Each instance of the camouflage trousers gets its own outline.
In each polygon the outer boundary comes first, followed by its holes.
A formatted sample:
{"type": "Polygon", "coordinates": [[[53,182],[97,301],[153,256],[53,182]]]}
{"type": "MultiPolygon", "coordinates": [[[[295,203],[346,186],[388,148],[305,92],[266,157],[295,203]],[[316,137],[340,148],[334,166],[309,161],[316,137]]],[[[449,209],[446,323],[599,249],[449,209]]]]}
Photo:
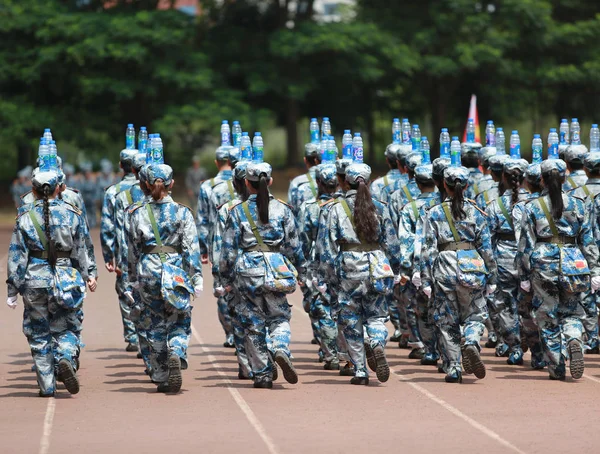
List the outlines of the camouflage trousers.
{"type": "Polygon", "coordinates": [[[24,304],[23,325],[23,331],[28,341],[35,366],[38,385],[42,394],[50,394],[56,391],[55,369],[60,360],[65,359],[69,361],[75,369],[80,347],[80,339],[83,317],[83,312],[79,309],[67,309],[58,305],[55,299],[51,297],[48,289],[26,289],[23,295],[24,304]]]}
{"type": "Polygon", "coordinates": [[[97,213],[96,200],[90,199],[84,199],[84,202],[87,218],[89,228],[94,228],[98,225],[97,218],[97,213]]]}
{"type": "Polygon", "coordinates": [[[377,346],[385,347],[388,333],[385,323],[388,315],[387,296],[383,294],[374,292],[368,279],[358,281],[346,279],[340,283],[339,302],[340,307],[338,321],[339,327],[343,330],[343,334],[348,346],[348,353],[354,366],[355,376],[360,377],[367,377],[368,373],[365,363],[365,353],[364,344],[365,338],[364,329],[368,336],[368,340],[373,348],[377,346]]]}
{"type": "Polygon", "coordinates": [[[534,275],[532,280],[533,298],[532,302],[535,319],[539,327],[542,346],[548,362],[549,373],[558,376],[564,376],[566,371],[565,363],[568,358],[567,346],[572,340],[582,344],[582,336],[583,328],[582,319],[586,316],[582,303],[583,295],[579,293],[569,293],[565,291],[555,282],[542,280],[538,275],[534,275]]]}
{"type": "Polygon", "coordinates": [[[309,315],[315,322],[317,327],[318,339],[323,355],[324,361],[330,361],[338,358],[337,340],[338,332],[337,323],[333,320],[331,308],[328,297],[318,294],[313,299],[310,305],[309,315]]]}
{"type": "Polygon", "coordinates": [[[545,366],[546,364],[544,353],[540,337],[539,328],[533,314],[532,304],[533,294],[531,293],[526,293],[521,290],[518,296],[518,303],[520,319],[520,329],[522,340],[529,348],[531,355],[531,366],[535,368],[538,367],[545,366]]]}
{"type": "Polygon", "coordinates": [[[144,306],[138,291],[134,289],[132,292],[136,303],[130,309],[129,318],[134,324],[138,341],[138,348],[147,370],[151,372],[150,357],[150,346],[148,340],[146,329],[150,324],[150,311],[148,307],[144,306]]]}
{"type": "Polygon", "coordinates": [[[599,316],[597,304],[596,294],[591,294],[591,292],[586,292],[583,299],[583,305],[585,312],[585,318],[582,320],[586,335],[586,348],[591,349],[600,346],[598,316],[599,316]]]}
{"type": "Polygon", "coordinates": [[[494,325],[498,336],[508,347],[508,352],[522,355],[520,330],[518,310],[518,299],[520,288],[520,282],[508,273],[499,271],[497,289],[493,296],[492,304],[489,307],[490,311],[490,315],[496,322],[494,325]]]}
{"type": "Polygon", "coordinates": [[[462,325],[466,345],[474,345],[479,349],[479,344],[488,316],[486,301],[483,295],[483,290],[470,289],[457,284],[449,284],[436,280],[434,284],[433,319],[438,329],[440,353],[444,363],[448,368],[448,374],[453,370],[462,371],[461,360],[461,327],[462,325]]]}
{"type": "Polygon", "coordinates": [[[394,299],[400,313],[404,313],[409,332],[409,342],[412,348],[424,348],[424,345],[420,331],[416,308],[416,298],[417,290],[412,283],[408,282],[404,287],[395,286],[395,297],[394,299]]]}
{"type": "Polygon", "coordinates": [[[245,344],[245,331],[241,321],[241,316],[238,305],[240,300],[238,295],[233,291],[223,296],[223,300],[226,302],[230,316],[235,347],[236,347],[236,357],[238,362],[239,370],[245,377],[252,378],[253,374],[249,362],[245,344]]]}
{"type": "Polygon", "coordinates": [[[276,352],[280,351],[291,357],[289,347],[291,335],[290,329],[291,309],[284,294],[265,292],[254,296],[249,293],[241,294],[240,301],[237,306],[237,312],[245,333],[245,347],[251,369],[255,379],[271,375],[273,366],[269,350],[276,352]]]}
{"type": "Polygon", "coordinates": [[[126,290],[121,276],[117,276],[115,285],[115,289],[118,297],[121,316],[123,327],[124,338],[125,342],[134,344],[134,345],[138,343],[138,338],[135,324],[131,319],[131,308],[129,300],[125,297],[124,292],[126,290]]]}
{"type": "Polygon", "coordinates": [[[415,294],[411,304],[414,305],[417,319],[419,332],[425,351],[425,358],[438,360],[440,356],[438,352],[438,338],[436,326],[433,321],[432,312],[429,301],[426,295],[420,289],[415,291],[415,294]]]}
{"type": "Polygon", "coordinates": [[[221,296],[217,298],[218,314],[219,321],[225,333],[226,338],[229,338],[233,333],[232,318],[230,314],[229,307],[225,296],[221,296]]]}
{"type": "Polygon", "coordinates": [[[310,286],[305,286],[300,288],[303,294],[303,300],[302,302],[304,311],[308,314],[314,339],[316,339],[320,346],[322,341],[320,337],[319,321],[314,315],[311,311],[311,307],[312,303],[317,296],[318,291],[310,286]]]}

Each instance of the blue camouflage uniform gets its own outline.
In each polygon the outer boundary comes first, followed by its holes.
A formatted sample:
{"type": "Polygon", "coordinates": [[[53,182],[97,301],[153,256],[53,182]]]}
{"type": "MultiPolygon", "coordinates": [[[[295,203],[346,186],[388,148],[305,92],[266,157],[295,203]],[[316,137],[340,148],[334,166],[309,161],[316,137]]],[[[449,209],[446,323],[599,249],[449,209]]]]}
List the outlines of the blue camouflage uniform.
{"type": "MultiPolygon", "coordinates": [[[[230,210],[224,230],[219,267],[220,278],[224,287],[231,286],[239,292],[240,298],[237,304],[236,311],[246,331],[246,351],[253,374],[255,382],[271,377],[273,366],[267,347],[267,330],[270,336],[271,347],[276,356],[282,354],[289,358],[291,354],[289,348],[291,311],[285,293],[272,290],[266,286],[267,266],[277,263],[289,270],[292,264],[297,270],[299,281],[305,282],[305,261],[298,235],[297,223],[289,206],[271,196],[269,204],[269,224],[264,224],[258,220],[257,197],[254,193],[243,203],[233,206],[230,210]],[[246,214],[247,209],[256,227],[256,236],[246,214]],[[264,248],[259,245],[257,235],[261,238],[264,248]]],[[[248,165],[246,178],[256,182],[263,173],[270,179],[271,167],[266,163],[252,163],[248,165]]]]}
{"type": "MultiPolygon", "coordinates": [[[[565,157],[565,161],[569,164],[576,164],[583,165],[585,158],[588,154],[588,148],[584,145],[569,145],[564,153],[565,157]]],[[[572,171],[567,177],[563,185],[563,190],[566,192],[585,185],[588,178],[586,172],[582,169],[572,171]]]]}
{"type": "MultiPolygon", "coordinates": [[[[585,277],[586,272],[596,277],[600,274],[598,248],[594,242],[589,213],[583,200],[567,194],[562,194],[564,209],[561,219],[553,220],[560,238],[555,239],[547,217],[540,202],[542,199],[550,210],[551,204],[547,191],[543,190],[539,198],[531,200],[525,205],[522,219],[518,259],[520,281],[530,281],[533,292],[532,307],[540,332],[540,337],[549,365],[550,378],[561,379],[565,377],[565,361],[569,356],[572,341],[578,343],[580,347],[583,327],[582,323],[585,313],[582,303],[582,292],[589,290],[589,280],[586,287],[584,279],[580,291],[571,292],[574,288],[567,285],[574,278],[585,277]],[[560,259],[561,254],[568,258],[564,261],[560,259]]],[[[552,170],[558,170],[563,176],[567,166],[561,159],[542,162],[542,173],[552,170]]]]}
{"type": "Polygon", "coordinates": [[[28,340],[36,369],[37,379],[41,395],[52,395],[56,390],[55,369],[59,361],[66,359],[76,370],[78,362],[83,315],[81,307],[85,293],[85,281],[92,276],[89,272],[94,261],[84,239],[89,236],[87,225],[78,209],[58,199],[49,200],[49,221],[51,229],[51,237],[59,254],[56,271],[52,270],[42,254],[46,249],[35,227],[31,215],[38,221],[46,239],[47,235],[44,225],[43,201],[39,200],[27,206],[17,219],[9,248],[8,267],[8,296],[23,295],[24,311],[23,331],[28,340]]]}
{"type": "Polygon", "coordinates": [[[316,181],[316,166],[314,166],[309,169],[307,173],[296,177],[291,181],[288,191],[288,201],[292,209],[295,216],[299,215],[300,210],[302,203],[308,200],[316,198],[318,193],[316,181]]]}
{"type": "MultiPolygon", "coordinates": [[[[399,241],[384,204],[373,198],[379,225],[379,237],[376,244],[363,244],[357,235],[354,225],[354,218],[347,215],[346,206],[349,213],[353,213],[357,191],[352,188],[342,197],[329,204],[328,225],[317,244],[317,253],[320,265],[318,270],[320,282],[328,282],[333,274],[336,278],[339,291],[338,296],[340,308],[338,323],[343,332],[348,348],[349,355],[354,366],[355,376],[359,378],[368,377],[365,361],[364,327],[369,338],[370,348],[374,350],[385,346],[387,338],[387,330],[385,326],[388,310],[387,304],[389,295],[393,288],[394,273],[399,271],[399,241]]],[[[361,177],[367,184],[371,171],[366,164],[352,164],[346,170],[346,180],[353,185],[361,177]]],[[[382,380],[378,371],[378,378],[382,381],[387,381],[387,376],[382,380]]]]}
{"type": "MultiPolygon", "coordinates": [[[[150,347],[149,361],[151,366],[153,382],[164,383],[169,377],[168,359],[172,356],[178,357],[183,364],[187,364],[187,350],[191,333],[191,309],[190,300],[196,288],[202,288],[202,272],[198,239],[193,214],[189,208],[173,201],[170,195],[158,201],[150,199],[145,203],[133,206],[130,212],[130,227],[128,231],[129,256],[128,265],[128,291],[134,285],[138,286],[139,293],[146,313],[144,330],[150,347]],[[156,221],[157,233],[163,248],[167,248],[164,254],[160,253],[161,248],[158,244],[148,209],[152,213],[156,221]],[[168,291],[176,282],[177,286],[172,292],[168,291]]],[[[153,183],[157,178],[161,178],[167,186],[172,178],[172,170],[166,165],[153,165],[148,169],[149,182],[153,183]]]]}
{"type": "Polygon", "coordinates": [[[219,183],[228,181],[232,179],[232,170],[221,170],[215,177],[202,183],[198,199],[198,205],[196,219],[196,223],[200,244],[200,250],[202,255],[207,255],[210,242],[211,228],[211,208],[210,201],[213,190],[219,183]]]}

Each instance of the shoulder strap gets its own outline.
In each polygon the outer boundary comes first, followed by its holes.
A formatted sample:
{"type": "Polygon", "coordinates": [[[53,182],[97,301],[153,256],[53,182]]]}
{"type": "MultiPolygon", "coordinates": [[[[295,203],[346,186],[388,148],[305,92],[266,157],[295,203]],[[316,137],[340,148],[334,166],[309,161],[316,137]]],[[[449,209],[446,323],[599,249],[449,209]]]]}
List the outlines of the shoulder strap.
{"type": "Polygon", "coordinates": [[[355,230],[355,225],[353,213],[350,210],[349,206],[344,198],[341,198],[340,202],[347,216],[350,220],[353,227],[355,230]]]}
{"type": "Polygon", "coordinates": [[[247,201],[246,201],[242,203],[242,207],[244,211],[246,217],[251,227],[253,233],[257,241],[261,248],[265,248],[265,245],[256,225],[251,215],[247,201]]]}
{"type": "Polygon", "coordinates": [[[486,203],[487,205],[489,202],[489,195],[488,190],[487,190],[483,192],[483,196],[484,200],[486,203]]]}
{"type": "Polygon", "coordinates": [[[567,177],[567,181],[569,182],[573,189],[578,187],[576,183],[575,182],[572,177],[567,177]]]}
{"type": "Polygon", "coordinates": [[[587,197],[590,197],[591,195],[591,193],[588,187],[586,186],[588,185],[584,185],[581,187],[585,193],[587,197]]]}
{"type": "Polygon", "coordinates": [[[449,208],[449,203],[442,203],[442,205],[447,221],[452,232],[454,238],[456,242],[460,242],[460,237],[457,231],[451,214],[449,208]]]}
{"type": "Polygon", "coordinates": [[[315,184],[315,182],[311,174],[309,173],[305,174],[307,175],[308,183],[310,187],[312,193],[315,198],[317,197],[317,190],[315,184]]]}
{"type": "Polygon", "coordinates": [[[389,179],[387,175],[386,174],[383,178],[384,186],[385,187],[389,185],[389,179]]]}
{"type": "Polygon", "coordinates": [[[31,209],[28,213],[28,214],[32,222],[41,242],[44,248],[44,250],[48,250],[48,241],[47,237],[32,210],[31,209]]]}
{"type": "Polygon", "coordinates": [[[131,188],[130,188],[126,191],[126,195],[129,206],[133,204],[133,200],[131,188]]]}
{"type": "Polygon", "coordinates": [[[478,183],[474,183],[473,188],[474,190],[474,194],[477,195],[480,191],[479,192],[479,187],[478,183]]]}
{"type": "MultiPolygon", "coordinates": [[[[161,240],[156,221],[153,211],[149,204],[147,204],[146,207],[149,218],[150,221],[152,226],[156,242],[159,247],[162,247],[162,240],[161,240]]],[[[166,262],[166,257],[164,253],[159,253],[162,264],[166,262]]]]}
{"type": "Polygon", "coordinates": [[[409,191],[407,186],[403,186],[403,191],[405,194],[409,202],[413,202],[414,199],[413,198],[409,191]]]}
{"type": "Polygon", "coordinates": [[[508,222],[512,230],[514,230],[514,228],[511,215],[510,217],[507,209],[501,197],[500,196],[497,200],[500,208],[504,216],[508,222]]]}
{"type": "Polygon", "coordinates": [[[116,193],[117,195],[120,191],[121,184],[119,183],[117,183],[115,187],[116,191],[116,193]]]}
{"type": "Polygon", "coordinates": [[[232,181],[231,180],[227,180],[227,182],[229,193],[232,199],[235,198],[235,193],[232,181]]]}
{"type": "Polygon", "coordinates": [[[420,216],[419,212],[416,205],[416,203],[414,200],[410,202],[415,218],[416,221],[418,221],[420,216]]]}
{"type": "Polygon", "coordinates": [[[541,197],[538,199],[541,207],[546,217],[549,224],[551,230],[554,236],[558,236],[559,234],[558,230],[554,221],[554,220],[549,211],[546,203],[543,197],[541,197]]]}

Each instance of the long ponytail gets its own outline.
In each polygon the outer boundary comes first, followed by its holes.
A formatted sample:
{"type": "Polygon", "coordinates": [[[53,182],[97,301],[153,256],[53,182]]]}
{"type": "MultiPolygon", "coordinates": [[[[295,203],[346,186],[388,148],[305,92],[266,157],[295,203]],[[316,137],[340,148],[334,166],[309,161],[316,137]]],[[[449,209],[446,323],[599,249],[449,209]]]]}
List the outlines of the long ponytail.
{"type": "Polygon", "coordinates": [[[504,172],[505,180],[509,187],[512,191],[511,202],[513,206],[518,202],[519,195],[518,191],[521,186],[524,176],[522,172],[518,169],[512,169],[512,170],[504,172]]]}
{"type": "Polygon", "coordinates": [[[554,169],[549,172],[542,175],[545,185],[548,190],[551,206],[552,217],[557,220],[562,217],[564,209],[564,205],[562,197],[562,178],[558,170],[554,169]]]}
{"type": "Polygon", "coordinates": [[[248,189],[245,183],[244,179],[233,178],[233,185],[236,192],[240,197],[242,201],[246,201],[248,198],[248,189]]]}
{"type": "Polygon", "coordinates": [[[257,190],[257,208],[259,220],[264,224],[269,223],[269,210],[270,194],[268,189],[270,178],[267,178],[266,174],[261,174],[259,181],[250,181],[253,188],[257,190]]]}
{"type": "Polygon", "coordinates": [[[451,198],[451,211],[453,219],[464,219],[466,216],[463,205],[464,203],[464,191],[463,184],[459,182],[455,182],[453,189],[454,193],[451,198]]]}
{"type": "Polygon", "coordinates": [[[357,192],[354,209],[354,217],[357,234],[361,242],[372,243],[377,243],[379,239],[379,220],[377,216],[376,208],[373,202],[370,190],[364,179],[360,178],[357,181],[357,185],[353,185],[353,189],[357,189],[357,192]]]}
{"type": "Polygon", "coordinates": [[[52,238],[52,234],[50,226],[50,221],[49,198],[53,192],[49,184],[45,184],[42,188],[43,202],[43,206],[44,228],[48,243],[47,247],[48,261],[51,267],[55,268],[57,260],[57,256],[55,244],[52,238]]]}

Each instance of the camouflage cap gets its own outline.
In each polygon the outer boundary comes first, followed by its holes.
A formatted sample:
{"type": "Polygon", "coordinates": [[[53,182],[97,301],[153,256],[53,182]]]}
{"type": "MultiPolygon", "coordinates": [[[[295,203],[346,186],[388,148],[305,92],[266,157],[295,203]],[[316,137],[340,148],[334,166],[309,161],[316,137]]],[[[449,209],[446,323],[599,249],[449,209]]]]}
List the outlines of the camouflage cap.
{"type": "Polygon", "coordinates": [[[524,159],[509,159],[505,161],[504,166],[504,171],[509,171],[518,170],[521,172],[520,173],[524,174],[530,164],[524,159]]]}
{"type": "Polygon", "coordinates": [[[485,167],[489,167],[489,161],[492,156],[496,156],[497,155],[497,151],[496,147],[482,147],[480,152],[479,155],[480,161],[485,167]]]}
{"type": "Polygon", "coordinates": [[[231,146],[229,149],[229,160],[232,165],[234,165],[240,160],[241,154],[240,149],[239,147],[231,146]]]}
{"type": "Polygon", "coordinates": [[[63,163],[63,161],[61,157],[57,155],[56,157],[57,167],[60,169],[62,169],[63,163]]]}
{"type": "Polygon", "coordinates": [[[132,165],[135,170],[139,172],[141,169],[146,163],[146,153],[137,153],[135,157],[134,158],[132,165]]]}
{"type": "Polygon", "coordinates": [[[336,160],[335,164],[336,168],[336,173],[339,175],[345,175],[347,167],[353,163],[354,162],[350,159],[338,159],[340,160],[336,160]]]}
{"type": "Polygon", "coordinates": [[[482,148],[482,144],[474,142],[472,143],[467,142],[463,142],[461,145],[461,156],[465,156],[469,154],[475,154],[479,155],[479,152],[482,148]]]}
{"type": "Polygon", "coordinates": [[[53,171],[40,171],[38,168],[34,170],[32,177],[32,183],[34,188],[38,189],[45,185],[49,185],[51,188],[55,188],[59,183],[59,176],[57,172],[53,171]]]}
{"type": "Polygon", "coordinates": [[[405,164],[411,171],[415,170],[417,166],[421,165],[422,161],[422,154],[419,152],[411,152],[406,158],[405,164]]]}
{"type": "Polygon", "coordinates": [[[392,144],[387,145],[385,152],[385,157],[391,159],[397,159],[398,153],[400,146],[401,145],[397,144],[392,143],[392,144]]]}
{"type": "Polygon", "coordinates": [[[246,173],[249,162],[245,161],[246,162],[238,162],[235,167],[233,172],[234,174],[234,178],[238,180],[244,180],[246,177],[246,173]]]}
{"type": "Polygon", "coordinates": [[[536,185],[540,185],[541,181],[541,165],[539,164],[529,164],[525,173],[525,178],[530,182],[536,185]]]}
{"type": "Polygon", "coordinates": [[[583,164],[585,158],[588,153],[588,149],[585,145],[581,144],[579,145],[570,145],[567,149],[565,153],[566,163],[583,164]]]}
{"type": "Polygon", "coordinates": [[[306,143],[308,144],[305,144],[305,157],[312,157],[321,158],[321,155],[319,147],[317,144],[310,143],[306,143]]]}
{"type": "Polygon", "coordinates": [[[584,161],[584,167],[589,170],[592,171],[596,171],[600,170],[600,152],[593,152],[585,156],[584,161]]]}
{"type": "Polygon", "coordinates": [[[153,164],[148,167],[147,173],[147,181],[151,184],[155,184],[156,180],[160,179],[164,182],[165,186],[170,185],[173,179],[173,169],[169,165],[163,164],[153,164]]]}
{"type": "Polygon", "coordinates": [[[451,163],[450,158],[440,157],[434,160],[432,166],[432,176],[437,179],[443,179],[445,169],[449,167],[451,163]]]}
{"type": "Polygon", "coordinates": [[[412,153],[412,146],[407,144],[402,144],[398,146],[396,155],[396,159],[402,163],[403,164],[407,163],[406,162],[407,157],[412,153]]]}
{"type": "Polygon", "coordinates": [[[359,179],[363,179],[365,183],[369,181],[371,174],[371,168],[367,164],[361,163],[354,163],[349,165],[346,169],[345,178],[348,183],[352,184],[356,184],[359,179]]]}
{"type": "Polygon", "coordinates": [[[133,162],[133,160],[138,153],[138,149],[123,149],[120,153],[120,162],[123,164],[127,164],[131,165],[133,162]]]}
{"type": "Polygon", "coordinates": [[[565,154],[569,147],[569,145],[567,144],[559,144],[558,146],[558,150],[559,158],[561,159],[565,159],[565,154]]]}
{"type": "Polygon", "coordinates": [[[425,184],[433,184],[433,164],[423,164],[425,165],[420,165],[415,168],[415,180],[420,183],[425,184]]]}
{"type": "Polygon", "coordinates": [[[557,170],[561,176],[565,176],[567,168],[566,169],[566,164],[563,160],[559,159],[551,159],[541,162],[541,170],[542,174],[548,173],[554,170],[557,170]]]}
{"type": "Polygon", "coordinates": [[[508,155],[502,154],[504,155],[498,155],[492,156],[490,157],[488,162],[489,164],[489,168],[494,171],[499,172],[503,171],[504,167],[504,163],[509,159],[508,155]]]}
{"type": "Polygon", "coordinates": [[[140,169],[138,175],[140,182],[147,182],[148,180],[148,174],[150,166],[150,164],[144,164],[140,169]]]}
{"type": "Polygon", "coordinates": [[[261,176],[261,175],[265,175],[270,180],[272,176],[272,169],[271,165],[265,162],[258,163],[252,162],[248,164],[246,171],[246,179],[250,181],[259,181],[261,176]]]}
{"type": "Polygon", "coordinates": [[[220,146],[216,149],[215,154],[215,159],[218,161],[224,161],[229,160],[229,147],[231,147],[226,145],[224,146],[220,146]]]}
{"type": "Polygon", "coordinates": [[[332,164],[322,164],[317,166],[316,173],[316,178],[322,183],[327,186],[332,186],[337,184],[337,172],[336,165],[332,164]]]}
{"type": "Polygon", "coordinates": [[[66,178],[64,173],[60,168],[57,172],[58,176],[58,184],[61,185],[65,184],[65,180],[66,178]]]}
{"type": "Polygon", "coordinates": [[[458,183],[466,187],[470,176],[470,171],[465,167],[461,166],[459,167],[448,167],[444,172],[444,180],[448,185],[453,186],[458,183]]]}

